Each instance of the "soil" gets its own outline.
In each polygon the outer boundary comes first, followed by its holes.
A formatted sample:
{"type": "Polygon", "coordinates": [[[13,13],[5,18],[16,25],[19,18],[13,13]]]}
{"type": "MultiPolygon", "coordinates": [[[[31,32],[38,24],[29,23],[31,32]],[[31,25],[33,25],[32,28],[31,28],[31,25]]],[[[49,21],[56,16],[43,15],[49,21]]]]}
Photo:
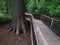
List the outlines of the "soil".
{"type": "Polygon", "coordinates": [[[22,33],[18,35],[17,36],[14,32],[10,31],[12,32],[8,32],[9,24],[7,24],[1,25],[0,23],[0,45],[31,45],[30,35],[30,31],[28,29],[27,34],[26,38],[23,34],[24,33],[22,33]]]}

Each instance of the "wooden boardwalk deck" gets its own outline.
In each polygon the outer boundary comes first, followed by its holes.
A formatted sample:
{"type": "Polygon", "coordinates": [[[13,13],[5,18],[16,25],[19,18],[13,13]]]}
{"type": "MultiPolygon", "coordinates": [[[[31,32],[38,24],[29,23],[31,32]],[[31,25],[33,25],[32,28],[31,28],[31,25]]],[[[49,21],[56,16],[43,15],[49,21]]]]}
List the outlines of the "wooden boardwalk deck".
{"type": "Polygon", "coordinates": [[[38,45],[60,45],[60,40],[58,36],[46,26],[43,22],[39,20],[33,19],[33,22],[34,30],[37,42],[38,45]]]}

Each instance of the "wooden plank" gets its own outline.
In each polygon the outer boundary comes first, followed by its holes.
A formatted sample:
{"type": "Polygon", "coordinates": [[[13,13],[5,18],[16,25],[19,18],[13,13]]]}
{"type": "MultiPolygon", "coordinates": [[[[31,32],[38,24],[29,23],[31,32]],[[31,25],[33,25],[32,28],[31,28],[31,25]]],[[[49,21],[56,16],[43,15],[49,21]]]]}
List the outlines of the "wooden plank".
{"type": "Polygon", "coordinates": [[[56,37],[58,37],[59,36],[55,35],[56,34],[52,32],[45,24],[38,20],[34,19],[33,18],[34,30],[37,42],[38,45],[60,45],[60,39],[56,37]]]}
{"type": "Polygon", "coordinates": [[[37,20],[32,17],[33,25],[34,30],[36,38],[37,44],[38,45],[60,45],[60,37],[59,37],[46,26],[42,21],[38,20],[37,20]]]}

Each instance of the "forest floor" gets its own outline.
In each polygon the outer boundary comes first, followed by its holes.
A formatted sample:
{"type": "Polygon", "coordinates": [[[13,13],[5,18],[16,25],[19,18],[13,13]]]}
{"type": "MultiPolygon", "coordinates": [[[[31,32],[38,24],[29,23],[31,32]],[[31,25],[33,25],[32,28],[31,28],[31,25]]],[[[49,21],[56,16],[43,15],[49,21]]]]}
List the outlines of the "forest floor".
{"type": "Polygon", "coordinates": [[[0,45],[31,45],[30,35],[30,31],[28,29],[27,34],[27,36],[25,38],[22,32],[20,35],[17,35],[11,31],[12,32],[8,32],[8,30],[9,24],[7,24],[1,25],[0,23],[0,45]]]}

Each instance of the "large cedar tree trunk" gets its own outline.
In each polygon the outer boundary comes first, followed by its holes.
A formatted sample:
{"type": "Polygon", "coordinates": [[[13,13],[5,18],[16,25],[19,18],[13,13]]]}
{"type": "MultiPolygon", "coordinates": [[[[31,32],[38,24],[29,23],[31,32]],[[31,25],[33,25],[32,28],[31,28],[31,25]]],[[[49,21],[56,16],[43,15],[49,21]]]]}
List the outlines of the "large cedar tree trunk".
{"type": "Polygon", "coordinates": [[[12,25],[10,29],[9,30],[9,31],[13,30],[12,31],[17,33],[15,34],[19,34],[21,30],[23,32],[26,37],[26,32],[25,23],[26,25],[25,16],[25,9],[24,4],[24,0],[13,0],[12,3],[13,1],[13,5],[12,16],[13,16],[12,21],[12,25]]]}

